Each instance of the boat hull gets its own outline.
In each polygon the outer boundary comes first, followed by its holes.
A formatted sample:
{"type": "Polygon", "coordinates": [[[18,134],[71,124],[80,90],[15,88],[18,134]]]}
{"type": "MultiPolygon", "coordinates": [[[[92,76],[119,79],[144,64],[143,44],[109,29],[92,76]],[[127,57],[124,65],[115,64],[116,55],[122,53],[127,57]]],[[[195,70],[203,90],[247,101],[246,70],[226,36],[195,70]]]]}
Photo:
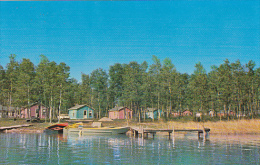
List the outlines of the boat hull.
{"type": "Polygon", "coordinates": [[[118,127],[110,128],[106,127],[103,127],[99,128],[64,128],[63,131],[64,134],[79,134],[83,135],[94,134],[104,134],[111,135],[120,134],[124,134],[128,131],[129,131],[130,128],[128,127],[118,127]]]}
{"type": "Polygon", "coordinates": [[[48,133],[53,132],[59,133],[63,133],[63,128],[69,125],[67,124],[69,123],[58,123],[60,124],[55,124],[50,126],[46,128],[44,132],[48,133]]]}

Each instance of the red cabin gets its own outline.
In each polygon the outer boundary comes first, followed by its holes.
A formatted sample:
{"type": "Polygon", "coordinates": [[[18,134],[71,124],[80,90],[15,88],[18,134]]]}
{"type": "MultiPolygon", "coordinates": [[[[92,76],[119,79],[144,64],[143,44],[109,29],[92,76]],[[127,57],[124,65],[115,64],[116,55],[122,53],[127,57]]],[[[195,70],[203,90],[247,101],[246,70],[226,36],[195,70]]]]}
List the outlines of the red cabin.
{"type": "Polygon", "coordinates": [[[45,108],[42,104],[38,103],[33,103],[35,104],[30,105],[30,117],[29,116],[28,112],[29,114],[29,112],[27,108],[22,109],[21,112],[21,118],[28,118],[33,117],[40,118],[45,118],[46,114],[46,106],[45,108]]]}
{"type": "Polygon", "coordinates": [[[126,107],[116,107],[114,108],[109,110],[109,118],[112,119],[132,119],[132,112],[134,112],[130,109],[126,107]]]}

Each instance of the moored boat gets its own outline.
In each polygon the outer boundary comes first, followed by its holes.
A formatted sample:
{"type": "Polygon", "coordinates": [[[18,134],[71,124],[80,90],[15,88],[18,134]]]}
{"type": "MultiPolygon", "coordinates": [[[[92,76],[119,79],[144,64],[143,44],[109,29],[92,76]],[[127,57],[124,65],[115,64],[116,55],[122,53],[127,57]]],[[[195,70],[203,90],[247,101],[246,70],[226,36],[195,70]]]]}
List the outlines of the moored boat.
{"type": "Polygon", "coordinates": [[[124,134],[131,129],[129,128],[131,127],[108,127],[92,128],[93,127],[89,128],[84,128],[79,126],[78,128],[72,128],[66,127],[63,129],[63,133],[66,134],[78,134],[82,135],[95,134],[104,134],[111,135],[120,134],[124,134]]]}
{"type": "Polygon", "coordinates": [[[55,124],[50,126],[45,129],[47,131],[53,131],[58,133],[62,133],[63,132],[63,128],[69,125],[67,124],[69,123],[57,123],[59,124],[55,124]]]}

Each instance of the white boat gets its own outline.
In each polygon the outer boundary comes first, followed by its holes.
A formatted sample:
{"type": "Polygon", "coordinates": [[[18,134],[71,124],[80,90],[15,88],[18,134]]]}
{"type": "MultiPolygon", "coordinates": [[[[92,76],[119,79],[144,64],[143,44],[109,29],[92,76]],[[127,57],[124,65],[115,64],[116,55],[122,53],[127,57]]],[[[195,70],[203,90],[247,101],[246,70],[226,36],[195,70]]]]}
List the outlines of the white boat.
{"type": "Polygon", "coordinates": [[[81,127],[75,128],[67,128],[65,127],[63,131],[63,134],[78,134],[82,135],[93,134],[106,134],[111,135],[120,134],[124,134],[131,129],[129,128],[131,127],[108,127],[92,128],[85,128],[81,127]]]}

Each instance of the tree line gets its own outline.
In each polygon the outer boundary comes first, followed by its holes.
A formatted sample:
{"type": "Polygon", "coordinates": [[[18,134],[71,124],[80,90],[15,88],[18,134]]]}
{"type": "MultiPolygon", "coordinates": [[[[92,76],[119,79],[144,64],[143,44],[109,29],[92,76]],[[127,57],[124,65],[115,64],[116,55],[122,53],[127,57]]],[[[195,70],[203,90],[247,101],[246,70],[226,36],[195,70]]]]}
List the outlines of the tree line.
{"type": "Polygon", "coordinates": [[[50,120],[58,116],[59,113],[66,113],[69,108],[77,104],[86,104],[94,108],[98,118],[108,115],[108,110],[116,106],[126,106],[132,109],[137,117],[142,118],[142,112],[149,107],[160,109],[164,112],[166,118],[170,118],[173,112],[181,112],[187,109],[194,113],[199,112],[204,114],[211,110],[222,113],[227,116],[231,111],[238,115],[254,116],[260,109],[260,68],[255,68],[255,64],[252,60],[243,66],[239,60],[233,63],[226,59],[223,64],[211,67],[211,71],[208,74],[200,62],[195,65],[195,70],[191,75],[178,72],[170,59],[166,57],[162,62],[155,56],[152,57],[153,63],[149,67],[146,61],[140,64],[134,61],[127,64],[123,64],[117,63],[109,67],[108,72],[101,68],[95,70],[90,74],[86,74],[82,73],[81,82],[79,82],[75,79],[70,77],[70,67],[63,63],[58,64],[53,61],[49,61],[47,57],[42,55],[39,63],[36,67],[29,59],[22,59],[21,63],[16,60],[16,55],[11,54],[6,69],[0,65],[0,104],[6,106],[29,107],[31,103],[39,102],[48,107],[50,120]]]}

